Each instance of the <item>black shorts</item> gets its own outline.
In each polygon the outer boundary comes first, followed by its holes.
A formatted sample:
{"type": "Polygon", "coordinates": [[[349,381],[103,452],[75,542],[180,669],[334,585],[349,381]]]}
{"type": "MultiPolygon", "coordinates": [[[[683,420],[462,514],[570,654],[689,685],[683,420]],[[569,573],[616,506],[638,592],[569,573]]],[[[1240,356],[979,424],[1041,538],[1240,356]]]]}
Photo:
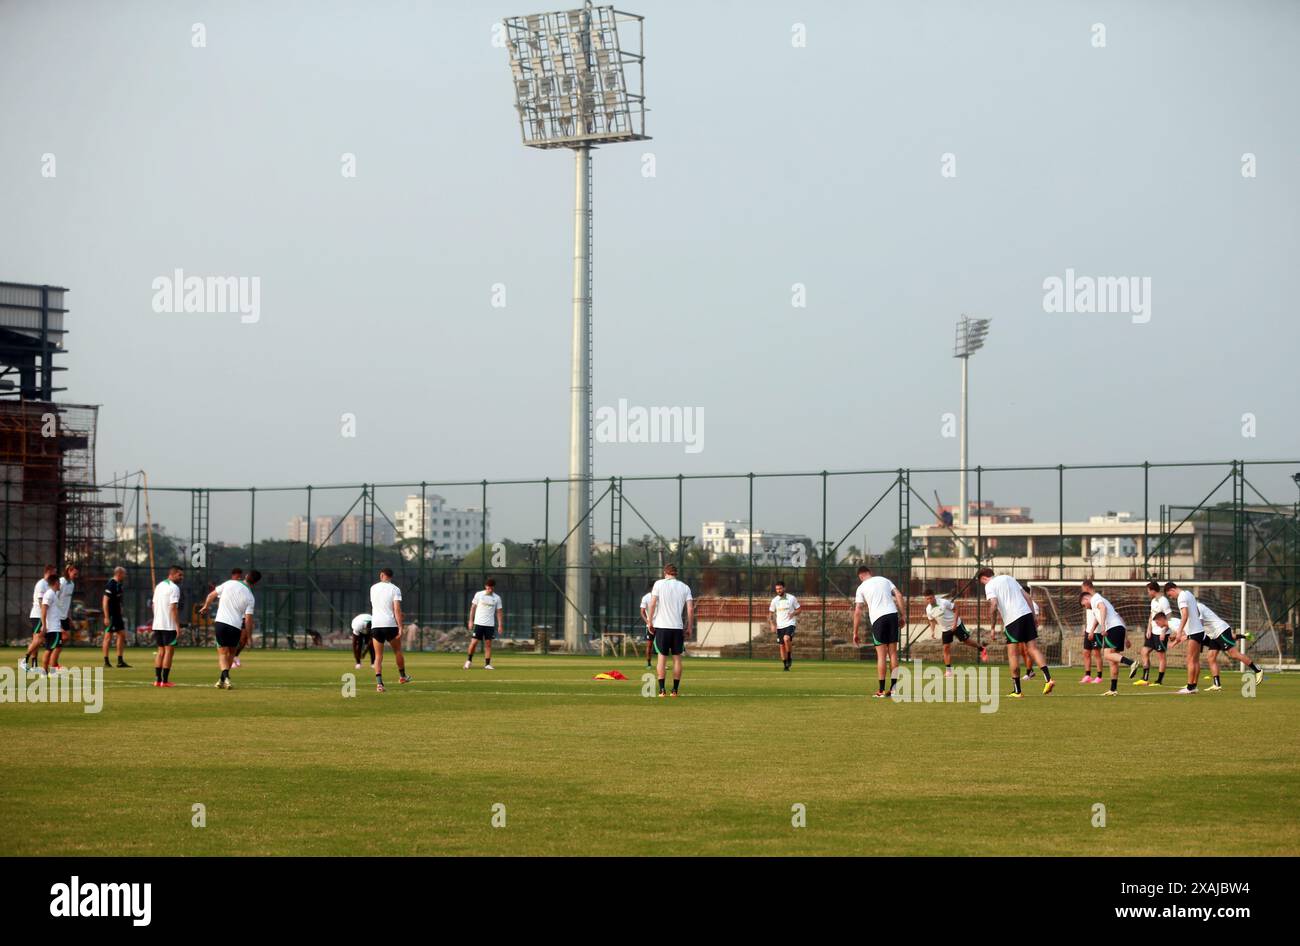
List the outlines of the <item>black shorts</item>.
{"type": "Polygon", "coordinates": [[[1032,613],[1027,613],[1016,619],[1009,624],[1004,626],[1004,632],[1008,643],[1015,644],[1028,643],[1037,639],[1037,631],[1032,613]]]}
{"type": "Polygon", "coordinates": [[[1145,638],[1143,648],[1154,652],[1163,653],[1167,651],[1167,637],[1164,635],[1157,635],[1153,634],[1145,638]]]}
{"type": "Polygon", "coordinates": [[[942,631],[942,642],[945,646],[951,644],[954,638],[959,641],[964,642],[968,640],[970,635],[963,622],[959,622],[952,631],[942,631]]]}
{"type": "Polygon", "coordinates": [[[776,635],[778,639],[789,636],[789,637],[793,637],[796,631],[796,627],[794,624],[784,627],[780,627],[776,629],[776,635]]]}
{"type": "Polygon", "coordinates": [[[1189,643],[1194,642],[1201,648],[1205,648],[1207,642],[1203,632],[1192,633],[1187,635],[1187,640],[1189,643]]]}
{"type": "Polygon", "coordinates": [[[490,641],[494,639],[496,635],[496,630],[495,626],[478,625],[474,624],[473,636],[474,640],[486,641],[490,641]]]}
{"type": "Polygon", "coordinates": [[[31,618],[32,633],[34,635],[41,633],[42,623],[40,618],[31,618]]]}
{"type": "Polygon", "coordinates": [[[110,615],[108,626],[105,629],[106,632],[125,632],[126,628],[124,618],[120,615],[110,615]]]}
{"type": "Polygon", "coordinates": [[[666,655],[678,656],[684,653],[684,629],[655,628],[654,635],[654,642],[656,653],[666,655]]]}
{"type": "Polygon", "coordinates": [[[1123,626],[1108,628],[1104,635],[1100,635],[1103,647],[1113,650],[1122,651],[1126,648],[1126,628],[1123,626]]]}
{"type": "Polygon", "coordinates": [[[176,630],[159,630],[153,630],[155,647],[172,647],[176,646],[178,633],[176,630]]]}
{"type": "Polygon", "coordinates": [[[48,652],[62,646],[62,642],[63,630],[58,631],[45,631],[43,646],[48,652]]]}
{"type": "Polygon", "coordinates": [[[1227,651],[1234,648],[1235,642],[1235,637],[1230,627],[1223,632],[1218,638],[1206,638],[1203,642],[1203,647],[1207,650],[1222,651],[1227,651]]]}
{"type": "Polygon", "coordinates": [[[897,644],[899,640],[899,616],[896,611],[882,616],[872,623],[872,635],[874,644],[880,646],[891,644],[897,644]]]}
{"type": "Polygon", "coordinates": [[[399,628],[395,626],[385,627],[371,627],[371,634],[374,640],[381,643],[387,643],[392,641],[399,635],[399,628]]]}
{"type": "Polygon", "coordinates": [[[218,647],[231,648],[239,646],[242,636],[242,629],[223,622],[214,622],[214,630],[218,647]]]}

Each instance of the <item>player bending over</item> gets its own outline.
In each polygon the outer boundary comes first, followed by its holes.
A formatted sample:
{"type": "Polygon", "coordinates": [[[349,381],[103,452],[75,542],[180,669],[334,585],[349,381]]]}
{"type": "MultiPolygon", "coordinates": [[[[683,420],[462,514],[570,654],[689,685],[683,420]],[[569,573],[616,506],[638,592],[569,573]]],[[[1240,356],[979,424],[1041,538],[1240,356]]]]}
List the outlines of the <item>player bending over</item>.
{"type": "Polygon", "coordinates": [[[978,652],[980,661],[987,662],[987,650],[972,639],[962,620],[956,616],[954,603],[946,597],[939,599],[933,589],[927,588],[924,592],[926,603],[925,613],[932,637],[937,628],[941,633],[942,651],[946,677],[952,677],[952,643],[954,639],[978,652]]]}
{"type": "Polygon", "coordinates": [[[363,650],[367,652],[369,663],[373,666],[375,655],[375,651],[371,633],[372,618],[370,614],[365,613],[355,616],[351,623],[352,637],[352,646],[356,670],[361,668],[361,655],[363,650]]]}
{"type": "Polygon", "coordinates": [[[984,586],[986,597],[995,611],[995,619],[1001,619],[1008,644],[1007,654],[1013,681],[1012,698],[1023,698],[1019,669],[1019,644],[1023,643],[1027,645],[1031,658],[1036,661],[1045,678],[1043,693],[1048,694],[1055,687],[1048,668],[1036,644],[1037,634],[1032,607],[1025,593],[1017,581],[1010,575],[994,575],[993,569],[985,567],[977,571],[977,579],[984,586]]]}
{"type": "Polygon", "coordinates": [[[901,594],[890,580],[882,576],[874,576],[870,567],[862,566],[857,570],[860,584],[856,592],[853,619],[853,643],[860,644],[859,629],[863,607],[867,609],[877,661],[878,687],[872,698],[883,699],[889,695],[896,683],[898,670],[898,646],[900,634],[900,614],[905,607],[901,594]],[[885,687],[887,662],[889,666],[889,688],[885,687]]]}
{"type": "Polygon", "coordinates": [[[786,593],[784,581],[776,581],[774,588],[775,595],[769,605],[769,625],[778,642],[784,670],[789,672],[792,662],[792,642],[796,629],[796,617],[800,606],[795,596],[786,593]]]}
{"type": "Polygon", "coordinates": [[[1103,695],[1108,696],[1117,695],[1118,672],[1120,665],[1130,667],[1129,679],[1135,677],[1138,669],[1137,663],[1123,654],[1126,647],[1126,627],[1111,603],[1098,592],[1085,590],[1080,593],[1080,603],[1095,614],[1102,642],[1102,659],[1110,663],[1110,687],[1103,695]]]}

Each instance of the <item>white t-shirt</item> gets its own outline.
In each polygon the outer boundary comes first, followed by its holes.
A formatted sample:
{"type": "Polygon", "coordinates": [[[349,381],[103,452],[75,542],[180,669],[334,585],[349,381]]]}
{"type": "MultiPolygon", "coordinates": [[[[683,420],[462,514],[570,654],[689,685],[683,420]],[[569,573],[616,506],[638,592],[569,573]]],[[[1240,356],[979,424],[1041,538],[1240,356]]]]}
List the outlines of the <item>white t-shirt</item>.
{"type": "Polygon", "coordinates": [[[372,624],[372,628],[390,628],[398,626],[394,609],[394,604],[402,600],[401,590],[392,582],[382,580],[371,586],[370,593],[372,624]]]}
{"type": "Polygon", "coordinates": [[[686,584],[675,578],[662,578],[655,582],[650,595],[655,599],[651,625],[657,629],[684,629],[683,612],[687,603],[693,600],[691,590],[686,584]]]}
{"type": "Polygon", "coordinates": [[[1226,631],[1230,629],[1230,625],[1204,604],[1197,601],[1197,606],[1200,619],[1205,629],[1204,633],[1207,639],[1217,639],[1226,631]]]}
{"type": "Polygon", "coordinates": [[[1095,591],[1092,595],[1090,608],[1096,616],[1097,623],[1107,631],[1116,628],[1125,628],[1124,623],[1108,600],[1095,591]]]}
{"type": "Polygon", "coordinates": [[[165,579],[156,586],[153,597],[152,628],[157,631],[171,631],[178,630],[176,623],[172,618],[171,605],[179,605],[180,595],[180,588],[169,579],[165,579]]]}
{"type": "Polygon", "coordinates": [[[368,631],[372,621],[371,615],[367,613],[356,615],[351,624],[352,634],[358,636],[368,631]]]}
{"type": "MultiPolygon", "coordinates": [[[[1152,619],[1157,614],[1171,615],[1171,608],[1170,603],[1167,597],[1163,595],[1159,595],[1152,599],[1150,608],[1152,619]]],[[[1164,635],[1165,631],[1161,629],[1155,621],[1151,620],[1149,623],[1153,635],[1159,637],[1164,635]]]]}
{"type": "Polygon", "coordinates": [[[75,582],[64,576],[59,592],[59,606],[61,615],[65,617],[70,614],[72,597],[75,586],[75,582]]]}
{"type": "Polygon", "coordinates": [[[1085,608],[1086,619],[1085,634],[1090,634],[1095,633],[1097,626],[1097,614],[1090,608],[1085,608]]]}
{"type": "Polygon", "coordinates": [[[769,608],[769,612],[775,615],[776,625],[778,629],[790,627],[796,625],[796,613],[800,607],[795,596],[788,593],[783,597],[773,596],[769,608]]]}
{"type": "Polygon", "coordinates": [[[42,603],[47,606],[46,618],[41,630],[51,633],[58,632],[62,629],[62,615],[60,607],[58,591],[52,587],[48,587],[42,596],[42,603]]]}
{"type": "Polygon", "coordinates": [[[1199,605],[1194,595],[1187,591],[1180,590],[1177,599],[1177,606],[1178,616],[1181,622],[1182,616],[1182,611],[1185,607],[1188,611],[1186,630],[1187,635],[1201,634],[1204,630],[1199,610],[1199,605]]]}
{"type": "Polygon", "coordinates": [[[41,616],[41,604],[45,593],[50,587],[49,583],[44,577],[36,582],[34,587],[31,612],[29,617],[39,619],[41,616]]]}
{"type": "Polygon", "coordinates": [[[652,592],[647,592],[642,598],[640,604],[640,609],[644,611],[648,611],[652,596],[652,592]]]}
{"type": "Polygon", "coordinates": [[[951,600],[941,597],[936,597],[936,605],[926,605],[925,612],[928,618],[936,622],[942,631],[947,632],[953,631],[957,623],[954,604],[951,600]]]}
{"type": "Polygon", "coordinates": [[[251,589],[244,581],[231,579],[225,582],[217,588],[219,598],[215,621],[240,629],[244,622],[244,616],[254,614],[255,597],[251,589]]]}
{"type": "Polygon", "coordinates": [[[990,579],[985,586],[986,600],[995,601],[1004,626],[1009,625],[1024,616],[1032,613],[1018,582],[1011,575],[997,575],[990,579]]]}
{"type": "Polygon", "coordinates": [[[896,589],[894,585],[889,579],[882,576],[871,576],[859,585],[855,595],[855,603],[867,605],[869,620],[872,624],[882,616],[899,612],[892,596],[896,589]]]}
{"type": "Polygon", "coordinates": [[[472,605],[475,609],[474,622],[476,626],[495,627],[497,611],[502,608],[502,600],[500,596],[494,593],[489,594],[484,591],[478,591],[472,599],[472,605]]]}

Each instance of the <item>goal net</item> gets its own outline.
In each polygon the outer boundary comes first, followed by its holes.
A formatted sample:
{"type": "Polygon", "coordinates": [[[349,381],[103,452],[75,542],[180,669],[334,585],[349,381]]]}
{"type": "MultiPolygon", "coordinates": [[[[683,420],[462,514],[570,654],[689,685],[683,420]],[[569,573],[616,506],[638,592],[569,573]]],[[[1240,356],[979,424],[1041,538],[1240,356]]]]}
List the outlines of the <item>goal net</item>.
{"type": "MultiPolygon", "coordinates": [[[[1272,621],[1261,588],[1245,582],[1223,581],[1178,581],[1179,588],[1188,591],[1234,629],[1235,635],[1245,640],[1241,650],[1255,655],[1257,662],[1280,667],[1281,653],[1279,635],[1272,621]]],[[[1081,586],[1079,581],[1044,581],[1029,581],[1031,592],[1041,609],[1041,622],[1058,632],[1065,643],[1063,654],[1068,650],[1078,657],[1086,621],[1084,606],[1079,601],[1081,586]]],[[[1096,580],[1093,585],[1113,606],[1126,625],[1130,650],[1140,648],[1151,612],[1151,601],[1145,581],[1108,581],[1096,580]]],[[[1176,609],[1176,602],[1171,601],[1171,608],[1176,609]]]]}

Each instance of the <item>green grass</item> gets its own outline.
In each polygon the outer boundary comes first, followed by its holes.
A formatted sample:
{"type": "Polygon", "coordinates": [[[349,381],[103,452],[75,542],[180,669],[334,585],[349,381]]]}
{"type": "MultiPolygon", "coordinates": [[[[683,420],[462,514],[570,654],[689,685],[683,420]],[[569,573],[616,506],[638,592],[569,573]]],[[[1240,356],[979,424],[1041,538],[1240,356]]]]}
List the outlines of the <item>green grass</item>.
{"type": "MultiPolygon", "coordinates": [[[[680,700],[642,698],[637,660],[498,655],[498,670],[462,672],[459,654],[416,654],[408,662],[416,682],[400,687],[390,666],[386,695],[361,671],[355,698],[342,698],[341,676],[354,671],[349,653],[250,652],[231,692],[215,691],[215,653],[190,650],[179,653],[170,691],[152,688],[151,651],[128,654],[136,669],[107,671],[103,711],[95,716],[72,704],[0,704],[0,855],[473,854],[1079,854],[1162,855],[1300,853],[1295,787],[1300,769],[1300,677],[1271,676],[1246,700],[1234,672],[1222,692],[1179,698],[1184,671],[1174,670],[1164,691],[1140,691],[1122,681],[1120,698],[1101,699],[1102,686],[1079,686],[1080,670],[1061,671],[1056,693],[1044,698],[1035,685],[1023,701],[1002,700],[997,713],[981,714],[975,705],[901,704],[864,698],[874,686],[874,663],[799,663],[787,674],[774,662],[689,660],[680,700]],[[592,674],[615,666],[632,679],[614,684],[593,681],[592,674]],[[1107,805],[1108,827],[1091,827],[1093,803],[1107,805]],[[791,827],[791,805],[806,805],[807,828],[791,827]],[[190,826],[194,804],[206,805],[207,827],[190,826]],[[494,803],[506,805],[506,827],[490,825],[494,803]]],[[[65,651],[66,665],[96,663],[96,652],[65,651]]]]}

